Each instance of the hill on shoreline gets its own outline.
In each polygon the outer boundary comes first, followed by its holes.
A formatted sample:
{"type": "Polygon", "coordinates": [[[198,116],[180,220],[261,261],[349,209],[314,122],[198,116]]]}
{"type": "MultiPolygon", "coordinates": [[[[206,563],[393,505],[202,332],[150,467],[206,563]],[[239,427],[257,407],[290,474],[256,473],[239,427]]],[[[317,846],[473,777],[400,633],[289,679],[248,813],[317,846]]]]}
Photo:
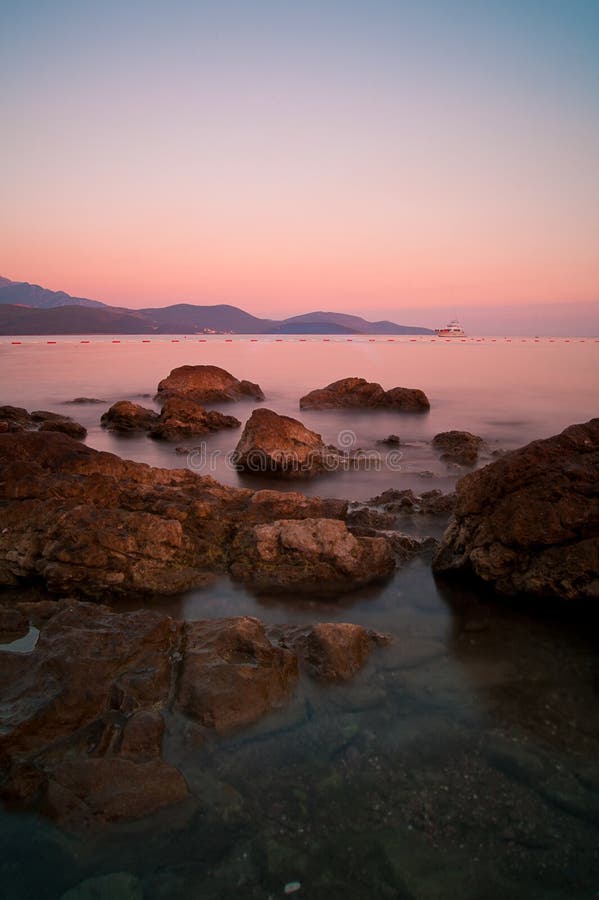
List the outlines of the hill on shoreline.
{"type": "Polygon", "coordinates": [[[180,303],[164,307],[136,309],[111,306],[99,301],[73,297],[61,291],[53,291],[25,282],[16,282],[0,277],[0,335],[83,334],[191,334],[214,333],[257,334],[433,334],[431,329],[415,326],[404,326],[389,321],[371,322],[359,316],[340,313],[319,311],[291,317],[280,321],[260,318],[229,304],[207,305],[180,303]]]}

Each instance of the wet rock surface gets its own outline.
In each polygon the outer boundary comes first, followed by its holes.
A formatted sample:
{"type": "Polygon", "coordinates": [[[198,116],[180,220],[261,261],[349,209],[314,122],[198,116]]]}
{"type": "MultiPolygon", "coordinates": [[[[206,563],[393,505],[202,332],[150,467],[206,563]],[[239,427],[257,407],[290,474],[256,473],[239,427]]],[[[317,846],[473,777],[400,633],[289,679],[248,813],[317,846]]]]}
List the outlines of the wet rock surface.
{"type": "Polygon", "coordinates": [[[150,437],[171,441],[178,440],[227,428],[238,428],[241,424],[239,420],[232,416],[225,415],[217,411],[208,411],[195,401],[175,396],[169,398],[164,402],[161,413],[157,421],[152,424],[149,430],[150,437]]]}
{"type": "Polygon", "coordinates": [[[374,646],[380,646],[389,643],[389,637],[352,623],[318,623],[312,626],[270,626],[267,630],[268,635],[284,647],[290,647],[298,654],[300,663],[314,678],[324,681],[345,681],[351,679],[365,664],[374,646]]]}
{"type": "Polygon", "coordinates": [[[234,453],[234,462],[238,469],[249,474],[274,476],[285,478],[306,478],[318,473],[333,470],[339,461],[339,452],[324,443],[321,436],[307,428],[299,421],[290,417],[280,415],[268,409],[262,408],[253,412],[245,427],[234,453]]]}
{"type": "Polygon", "coordinates": [[[453,430],[436,434],[432,441],[432,446],[441,453],[442,460],[465,466],[471,466],[475,464],[478,458],[480,450],[485,446],[482,438],[469,432],[453,430]]]}
{"type": "Polygon", "coordinates": [[[434,516],[446,517],[453,511],[456,501],[456,493],[445,493],[439,490],[432,490],[417,495],[410,489],[401,490],[389,489],[367,501],[369,506],[379,508],[388,513],[413,513],[434,516]]]}
{"type": "Polygon", "coordinates": [[[395,563],[389,542],[384,537],[355,537],[343,522],[330,519],[307,518],[303,520],[281,520],[241,529],[232,545],[230,570],[233,577],[263,591],[280,591],[289,589],[320,594],[341,593],[387,577],[394,571],[395,563]]]}
{"type": "Polygon", "coordinates": [[[51,590],[98,598],[105,596],[172,594],[204,582],[207,574],[228,569],[230,546],[240,528],[275,519],[318,517],[343,518],[348,505],[342,501],[303,497],[297,494],[230,488],[186,470],[159,469],[94,450],[59,434],[24,433],[0,435],[0,500],[3,522],[0,534],[0,585],[26,584],[41,579],[51,590]]]}
{"type": "Polygon", "coordinates": [[[122,433],[128,433],[138,431],[146,431],[158,420],[158,412],[129,401],[123,400],[115,402],[101,417],[102,426],[113,432],[122,433]]]}
{"type": "Polygon", "coordinates": [[[146,431],[151,438],[173,441],[208,433],[224,428],[240,427],[240,422],[235,417],[224,415],[217,411],[208,411],[196,401],[176,396],[172,396],[165,400],[160,413],[129,401],[118,401],[100,417],[102,425],[111,431],[123,434],[139,431],[146,431]]]}
{"type": "Polygon", "coordinates": [[[299,400],[300,409],[338,409],[347,408],[392,409],[405,412],[421,412],[430,410],[430,403],[423,390],[401,387],[396,387],[386,391],[377,383],[368,382],[362,378],[350,377],[334,382],[323,388],[312,391],[299,400]]]}
{"type": "Polygon", "coordinates": [[[472,573],[504,594],[524,593],[570,600],[598,600],[599,591],[599,418],[586,423],[569,427],[559,435],[532,443],[521,449],[507,453],[495,462],[461,479],[457,487],[457,501],[454,515],[433,562],[436,573],[472,573]]]}
{"type": "MultiPolygon", "coordinates": [[[[360,627],[339,623],[295,629],[278,625],[273,641],[260,621],[249,617],[181,622],[149,609],[120,614],[105,606],[66,600],[54,603],[55,611],[48,617],[44,609],[38,645],[30,654],[0,653],[0,700],[3,710],[3,728],[0,736],[1,796],[6,802],[37,809],[75,829],[96,822],[113,822],[140,818],[188,798],[190,790],[182,773],[164,754],[165,727],[175,714],[182,714],[199,729],[224,733],[248,725],[289,700],[298,679],[298,652],[308,673],[323,680],[349,679],[365,664],[376,638],[360,627]]],[[[35,615],[34,604],[28,604],[28,615],[35,615]]]]}
{"type": "Polygon", "coordinates": [[[0,409],[0,433],[19,433],[34,430],[53,432],[60,432],[76,439],[84,439],[87,434],[86,428],[69,417],[49,411],[37,410],[30,413],[24,408],[3,405],[0,409]]]}
{"type": "Polygon", "coordinates": [[[258,619],[248,618],[209,622],[194,622],[186,624],[184,656],[176,706],[203,726],[213,728],[220,732],[252,723],[271,709],[280,706],[287,700],[297,681],[297,660],[294,654],[270,643],[263,625],[258,619]]]}
{"type": "Polygon", "coordinates": [[[246,380],[239,380],[225,370],[216,366],[204,365],[191,366],[185,365],[172,370],[170,374],[160,382],[157,389],[156,400],[161,403],[170,397],[176,396],[200,403],[213,403],[238,400],[245,398],[260,401],[265,398],[260,386],[246,380]]]}

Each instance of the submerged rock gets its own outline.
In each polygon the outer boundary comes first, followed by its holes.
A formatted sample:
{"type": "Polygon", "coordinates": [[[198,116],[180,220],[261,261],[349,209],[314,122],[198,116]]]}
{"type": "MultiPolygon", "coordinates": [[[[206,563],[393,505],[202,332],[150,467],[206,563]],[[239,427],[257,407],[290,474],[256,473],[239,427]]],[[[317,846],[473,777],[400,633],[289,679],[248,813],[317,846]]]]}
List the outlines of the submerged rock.
{"type": "Polygon", "coordinates": [[[143,888],[141,882],[135,875],[125,872],[115,872],[107,875],[90,878],[85,880],[63,894],[60,900],[143,900],[143,888]]]}
{"type": "Polygon", "coordinates": [[[307,428],[299,421],[290,417],[280,415],[266,408],[261,408],[253,412],[245,427],[234,453],[234,462],[238,469],[249,474],[266,475],[288,478],[298,478],[307,477],[325,471],[332,471],[339,465],[340,457],[338,451],[325,445],[320,435],[307,428]]]}
{"type": "Polygon", "coordinates": [[[343,681],[351,679],[366,663],[374,647],[389,643],[389,637],[367,629],[363,626],[350,623],[318,623],[311,626],[269,626],[266,632],[283,646],[292,648],[298,655],[302,665],[313,678],[325,681],[343,681]]]}
{"type": "Polygon", "coordinates": [[[329,409],[352,408],[389,409],[407,412],[429,411],[430,403],[423,390],[401,387],[397,387],[386,391],[377,383],[370,383],[362,378],[350,377],[331,383],[325,388],[313,390],[299,400],[300,409],[329,409]]]}
{"type": "Polygon", "coordinates": [[[441,453],[442,460],[466,466],[474,465],[478,459],[479,451],[485,446],[482,438],[469,432],[453,430],[436,434],[432,441],[432,446],[441,453]]]}
{"type": "Polygon", "coordinates": [[[256,618],[245,617],[231,619],[186,623],[184,657],[180,679],[177,704],[182,711],[202,725],[223,732],[253,722],[275,707],[280,706],[287,700],[296,683],[298,673],[296,656],[288,650],[273,645],[266,636],[264,625],[256,618]]]}
{"type": "Polygon", "coordinates": [[[195,401],[201,403],[212,403],[250,398],[260,401],[264,399],[264,395],[259,385],[243,380],[239,380],[222,368],[208,365],[185,365],[172,370],[170,374],[158,384],[156,399],[162,404],[167,398],[175,396],[195,401]]]}
{"type": "Polygon", "coordinates": [[[54,614],[43,613],[39,642],[30,654],[0,653],[0,707],[3,711],[0,738],[0,797],[24,808],[37,809],[71,828],[139,818],[186,799],[190,793],[183,774],[168,758],[170,743],[162,744],[167,719],[173,732],[172,709],[186,723],[181,732],[222,733],[248,725],[289,700],[298,679],[298,658],[313,677],[347,680],[364,664],[373,644],[382,640],[359,626],[342,624],[266,629],[259,620],[247,617],[181,622],[149,609],[121,614],[103,605],[64,600],[54,604],[54,614]]]}
{"type": "Polygon", "coordinates": [[[570,426],[557,436],[532,442],[458,481],[455,513],[434,559],[434,570],[438,573],[471,572],[505,594],[524,592],[537,596],[597,601],[599,593],[599,418],[584,424],[570,426]]]}
{"type": "Polygon", "coordinates": [[[389,543],[382,537],[355,537],[344,523],[336,520],[307,518],[303,520],[282,520],[241,529],[231,547],[231,575],[263,591],[276,591],[290,589],[321,594],[333,594],[353,589],[388,576],[394,571],[395,563],[389,543]]]}

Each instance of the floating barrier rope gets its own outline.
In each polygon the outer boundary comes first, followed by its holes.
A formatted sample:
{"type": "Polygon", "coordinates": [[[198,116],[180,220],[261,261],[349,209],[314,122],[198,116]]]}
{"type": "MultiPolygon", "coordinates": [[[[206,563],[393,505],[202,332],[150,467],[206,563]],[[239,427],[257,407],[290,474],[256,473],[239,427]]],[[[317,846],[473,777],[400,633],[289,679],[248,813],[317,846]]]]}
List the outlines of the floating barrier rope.
{"type": "Polygon", "coordinates": [[[262,337],[258,338],[239,335],[234,337],[216,336],[198,338],[194,336],[179,338],[136,338],[112,339],[107,336],[99,335],[93,338],[76,340],[76,336],[67,336],[45,341],[35,337],[19,339],[11,339],[9,335],[4,338],[0,337],[0,345],[24,346],[32,344],[61,345],[88,345],[106,343],[114,345],[139,343],[144,344],[179,344],[187,347],[195,343],[265,343],[269,344],[280,343],[363,343],[434,344],[442,343],[456,345],[460,344],[521,343],[547,344],[562,343],[599,343],[599,338],[567,338],[531,337],[519,338],[515,337],[491,338],[428,338],[424,336],[419,338],[355,337],[350,338],[336,337],[292,337],[284,338],[262,337]]]}

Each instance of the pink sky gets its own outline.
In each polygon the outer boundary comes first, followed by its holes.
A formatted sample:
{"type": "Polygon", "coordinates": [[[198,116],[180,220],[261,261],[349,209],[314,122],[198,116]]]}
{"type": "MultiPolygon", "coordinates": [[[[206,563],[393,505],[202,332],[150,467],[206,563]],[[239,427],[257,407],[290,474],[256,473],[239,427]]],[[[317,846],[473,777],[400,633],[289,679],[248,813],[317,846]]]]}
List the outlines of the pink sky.
{"type": "Polygon", "coordinates": [[[414,4],[382,5],[378,16],[342,15],[343,4],[324,14],[316,3],[291,12],[266,2],[252,18],[240,6],[233,19],[207,5],[147,3],[143,20],[118,4],[74,7],[64,0],[48,11],[25,2],[6,17],[0,56],[0,91],[5,108],[0,229],[0,275],[133,308],[179,302],[234,303],[258,315],[280,317],[313,309],[331,309],[400,320],[406,310],[459,312],[539,304],[586,304],[599,299],[599,115],[596,101],[598,16],[583,21],[571,7],[543,16],[538,5],[506,3],[492,12],[472,11],[469,21],[417,12],[414,4]]]}

